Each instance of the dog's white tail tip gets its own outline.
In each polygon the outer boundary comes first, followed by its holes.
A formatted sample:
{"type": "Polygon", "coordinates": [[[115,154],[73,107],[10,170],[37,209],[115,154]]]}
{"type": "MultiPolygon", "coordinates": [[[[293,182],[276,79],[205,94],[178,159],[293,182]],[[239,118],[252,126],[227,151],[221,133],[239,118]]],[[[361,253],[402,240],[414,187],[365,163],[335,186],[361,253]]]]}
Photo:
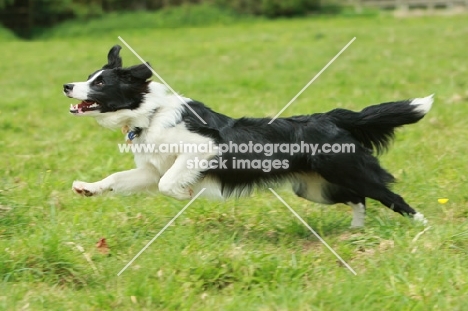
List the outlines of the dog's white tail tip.
{"type": "Polygon", "coordinates": [[[416,106],[414,110],[421,113],[423,115],[427,114],[428,112],[431,108],[434,101],[434,94],[431,95],[423,98],[416,98],[412,100],[410,104],[416,106]]]}

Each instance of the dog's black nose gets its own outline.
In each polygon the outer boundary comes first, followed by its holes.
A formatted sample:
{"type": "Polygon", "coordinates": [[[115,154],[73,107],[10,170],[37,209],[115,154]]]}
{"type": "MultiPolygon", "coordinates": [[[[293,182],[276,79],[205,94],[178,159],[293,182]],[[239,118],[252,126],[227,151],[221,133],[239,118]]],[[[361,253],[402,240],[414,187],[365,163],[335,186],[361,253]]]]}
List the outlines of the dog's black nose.
{"type": "Polygon", "coordinates": [[[65,84],[63,85],[64,91],[66,93],[73,90],[74,84],[65,84]]]}

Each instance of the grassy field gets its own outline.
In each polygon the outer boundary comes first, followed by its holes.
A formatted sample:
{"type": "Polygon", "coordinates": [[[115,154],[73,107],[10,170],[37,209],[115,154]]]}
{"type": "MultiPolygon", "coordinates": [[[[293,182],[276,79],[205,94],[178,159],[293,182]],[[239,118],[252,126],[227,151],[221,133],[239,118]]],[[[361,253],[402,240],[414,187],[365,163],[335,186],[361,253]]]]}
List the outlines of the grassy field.
{"type": "MultiPolygon", "coordinates": [[[[395,19],[390,17],[316,18],[269,21],[245,21],[228,25],[199,28],[117,29],[111,32],[89,29],[89,34],[62,35],[65,29],[40,41],[17,41],[9,37],[2,42],[0,117],[0,278],[0,310],[465,310],[468,290],[468,224],[467,165],[468,67],[466,55],[468,32],[466,16],[395,19]],[[122,134],[100,128],[92,119],[71,117],[68,112],[70,101],[62,95],[62,83],[82,80],[105,63],[108,48],[117,43],[119,34],[176,90],[186,96],[200,100],[216,110],[234,116],[274,116],[352,37],[358,37],[350,47],[283,115],[292,115],[326,111],[338,107],[359,110],[370,104],[436,94],[433,110],[420,123],[400,129],[390,152],[381,157],[382,162],[399,180],[394,189],[429,219],[430,228],[420,235],[424,227],[398,215],[374,201],[369,201],[366,229],[350,230],[351,210],[346,205],[322,206],[297,198],[286,189],[277,189],[283,197],[358,273],[353,275],[269,192],[258,192],[253,197],[223,202],[198,200],[118,278],[116,273],[186,204],[170,198],[139,195],[84,198],[74,195],[71,190],[73,179],[95,181],[113,172],[131,168],[133,164],[131,155],[118,154],[117,144],[123,142],[122,134]],[[95,244],[102,237],[106,238],[111,254],[101,254],[95,244]],[[449,198],[448,204],[438,204],[438,198],[449,198]]],[[[138,64],[137,58],[124,48],[122,53],[125,65],[138,64]]]]}

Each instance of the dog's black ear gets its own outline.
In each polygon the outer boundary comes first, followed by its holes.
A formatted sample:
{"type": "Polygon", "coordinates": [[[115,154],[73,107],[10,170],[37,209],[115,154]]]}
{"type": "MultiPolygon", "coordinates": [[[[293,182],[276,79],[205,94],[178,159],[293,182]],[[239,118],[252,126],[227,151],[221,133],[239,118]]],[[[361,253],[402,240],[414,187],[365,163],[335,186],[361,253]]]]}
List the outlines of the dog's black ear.
{"type": "Polygon", "coordinates": [[[108,54],[108,64],[105,65],[101,68],[104,69],[108,69],[121,68],[122,66],[122,59],[119,55],[119,53],[122,48],[121,46],[117,45],[116,45],[112,47],[108,54]]]}
{"type": "Polygon", "coordinates": [[[147,62],[146,64],[142,64],[133,66],[129,68],[128,69],[131,76],[138,79],[147,81],[152,75],[153,74],[151,69],[150,68],[150,64],[147,62]]]}

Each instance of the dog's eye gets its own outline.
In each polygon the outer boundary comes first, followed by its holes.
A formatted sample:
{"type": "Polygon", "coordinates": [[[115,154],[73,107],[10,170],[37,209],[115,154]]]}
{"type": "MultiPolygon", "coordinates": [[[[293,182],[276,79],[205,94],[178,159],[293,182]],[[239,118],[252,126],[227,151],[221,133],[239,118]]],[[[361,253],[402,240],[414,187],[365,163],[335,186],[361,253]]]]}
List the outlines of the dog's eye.
{"type": "Polygon", "coordinates": [[[100,81],[96,81],[95,85],[98,86],[103,86],[104,84],[104,83],[101,79],[100,81]]]}

